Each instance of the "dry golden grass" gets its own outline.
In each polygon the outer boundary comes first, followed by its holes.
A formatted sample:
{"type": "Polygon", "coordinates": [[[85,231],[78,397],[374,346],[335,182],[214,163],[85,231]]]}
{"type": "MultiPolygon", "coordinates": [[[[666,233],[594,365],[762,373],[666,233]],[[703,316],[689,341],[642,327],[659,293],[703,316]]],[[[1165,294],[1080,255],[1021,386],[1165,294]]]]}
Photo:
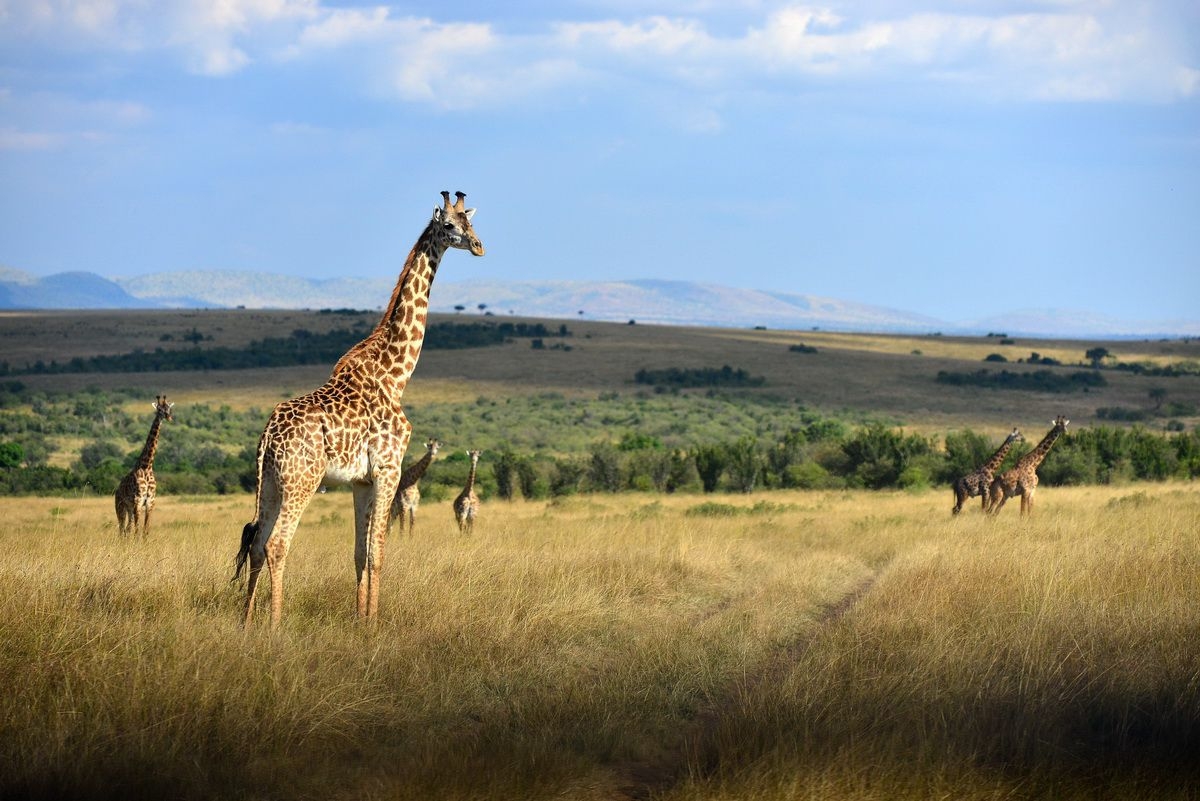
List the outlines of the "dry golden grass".
{"type": "Polygon", "coordinates": [[[315,498],[289,558],[283,628],[237,628],[240,587],[227,582],[249,498],[162,498],[149,540],[119,539],[108,499],[0,499],[8,524],[0,533],[0,667],[7,689],[0,712],[0,796],[99,798],[642,798],[1187,798],[1200,779],[1190,758],[1200,740],[1199,494],[1193,484],[1128,488],[1042,489],[1036,517],[951,515],[943,493],[776,493],[742,497],[583,496],[556,503],[487,503],[474,537],[458,535],[447,503],[423,503],[415,535],[389,541],[379,620],[370,627],[354,622],[350,496],[341,492],[315,498]]]}

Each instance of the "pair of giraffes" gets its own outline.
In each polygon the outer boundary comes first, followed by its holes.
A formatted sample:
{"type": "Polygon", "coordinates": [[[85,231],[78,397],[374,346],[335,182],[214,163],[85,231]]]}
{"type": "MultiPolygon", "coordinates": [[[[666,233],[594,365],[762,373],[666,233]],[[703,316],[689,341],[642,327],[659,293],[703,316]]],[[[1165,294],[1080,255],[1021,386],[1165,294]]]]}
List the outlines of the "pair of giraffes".
{"type": "Polygon", "coordinates": [[[997,514],[1009,498],[1019,495],[1021,499],[1021,515],[1032,513],[1034,495],[1038,482],[1037,470],[1055,442],[1065,433],[1069,420],[1060,415],[1052,423],[1052,428],[1034,449],[1020,458],[1012,468],[997,476],[995,472],[1015,442],[1024,440],[1019,430],[1015,427],[995,453],[980,467],[957,480],[953,486],[956,501],[951,514],[959,515],[966,500],[981,495],[983,511],[997,514]]]}

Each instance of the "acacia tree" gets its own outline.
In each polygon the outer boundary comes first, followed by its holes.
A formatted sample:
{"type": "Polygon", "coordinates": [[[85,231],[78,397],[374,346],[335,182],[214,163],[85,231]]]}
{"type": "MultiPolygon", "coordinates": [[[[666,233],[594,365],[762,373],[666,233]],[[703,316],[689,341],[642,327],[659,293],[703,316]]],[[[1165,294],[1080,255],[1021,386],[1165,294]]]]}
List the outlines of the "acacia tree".
{"type": "Polygon", "coordinates": [[[1087,350],[1084,357],[1089,360],[1093,368],[1098,368],[1103,360],[1111,355],[1107,348],[1097,346],[1087,350]]]}

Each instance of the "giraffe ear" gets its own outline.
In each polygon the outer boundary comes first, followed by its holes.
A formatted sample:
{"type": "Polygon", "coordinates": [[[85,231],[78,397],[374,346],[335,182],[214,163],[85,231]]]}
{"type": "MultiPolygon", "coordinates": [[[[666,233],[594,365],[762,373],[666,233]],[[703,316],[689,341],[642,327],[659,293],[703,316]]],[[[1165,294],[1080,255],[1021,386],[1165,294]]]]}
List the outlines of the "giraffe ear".
{"type": "Polygon", "coordinates": [[[440,222],[443,217],[443,211],[441,207],[435,206],[432,217],[433,222],[440,222]]]}
{"type": "Polygon", "coordinates": [[[467,219],[470,220],[472,219],[476,211],[475,207],[474,208],[466,209],[464,213],[467,219]]]}

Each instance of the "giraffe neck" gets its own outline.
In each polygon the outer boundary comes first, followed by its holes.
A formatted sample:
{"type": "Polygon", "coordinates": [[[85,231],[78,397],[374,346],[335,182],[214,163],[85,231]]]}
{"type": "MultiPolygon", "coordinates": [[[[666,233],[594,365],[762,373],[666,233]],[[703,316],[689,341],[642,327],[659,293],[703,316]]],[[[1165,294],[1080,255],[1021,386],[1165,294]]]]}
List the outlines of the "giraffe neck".
{"type": "Polygon", "coordinates": [[[396,399],[402,394],[414,370],[421,351],[426,329],[431,285],[439,263],[447,248],[446,242],[431,223],[421,235],[407,258],[380,323],[364,341],[344,355],[334,369],[335,374],[361,359],[377,360],[380,371],[376,376],[382,389],[396,399]]]}
{"type": "Polygon", "coordinates": [[[433,450],[427,450],[425,455],[417,462],[404,471],[401,478],[401,486],[411,485],[420,479],[426,471],[433,457],[433,450]]]}
{"type": "Polygon", "coordinates": [[[1039,466],[1056,440],[1062,434],[1064,429],[1055,426],[1031,452],[1021,459],[1023,466],[1035,468],[1039,466]]]}
{"type": "Polygon", "coordinates": [[[471,465],[466,485],[467,492],[472,489],[475,482],[477,466],[477,459],[473,459],[471,465]]]}
{"type": "Polygon", "coordinates": [[[1001,445],[997,451],[987,461],[983,467],[988,470],[993,472],[1002,462],[1015,441],[1015,437],[1009,436],[1001,445]]]}
{"type": "Polygon", "coordinates": [[[147,470],[152,468],[160,430],[163,418],[157,414],[150,428],[147,438],[137,464],[137,469],[142,470],[147,470]]]}

